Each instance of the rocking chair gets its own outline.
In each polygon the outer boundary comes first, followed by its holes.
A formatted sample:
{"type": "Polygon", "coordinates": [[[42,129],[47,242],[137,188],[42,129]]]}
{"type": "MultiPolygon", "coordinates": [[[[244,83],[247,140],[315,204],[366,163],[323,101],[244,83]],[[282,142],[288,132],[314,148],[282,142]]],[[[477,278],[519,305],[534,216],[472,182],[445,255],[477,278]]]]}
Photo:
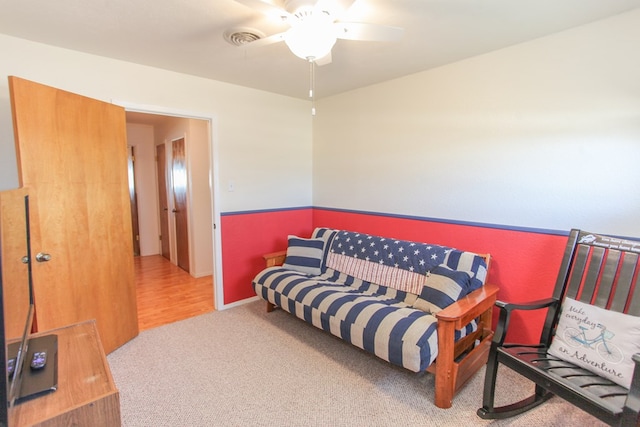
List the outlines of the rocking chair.
{"type": "Polygon", "coordinates": [[[592,372],[548,353],[556,331],[566,297],[604,309],[640,317],[640,269],[639,265],[640,243],[607,236],[598,235],[574,229],[570,233],[552,298],[524,304],[495,302],[501,311],[490,351],[486,369],[482,408],[478,409],[477,414],[484,419],[501,419],[518,415],[535,407],[556,395],[610,425],[629,426],[638,424],[640,409],[640,354],[633,354],[631,384],[629,389],[592,372]],[[510,317],[515,310],[533,310],[548,308],[539,343],[532,345],[504,344],[510,317]],[[521,401],[500,407],[494,407],[497,372],[500,363],[535,383],[535,391],[533,395],[521,401]]]}

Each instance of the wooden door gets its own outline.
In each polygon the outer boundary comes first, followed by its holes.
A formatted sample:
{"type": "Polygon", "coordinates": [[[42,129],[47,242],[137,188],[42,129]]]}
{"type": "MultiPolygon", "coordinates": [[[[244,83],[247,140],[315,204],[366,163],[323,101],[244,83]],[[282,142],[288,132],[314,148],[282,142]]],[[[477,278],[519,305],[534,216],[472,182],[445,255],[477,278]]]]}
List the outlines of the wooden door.
{"type": "Polygon", "coordinates": [[[158,185],[158,191],[160,214],[160,233],[161,252],[162,256],[169,260],[171,259],[170,252],[169,227],[169,211],[167,193],[167,175],[166,171],[167,167],[165,146],[162,144],[156,146],[157,177],[158,185]]]}
{"type": "Polygon", "coordinates": [[[187,207],[187,191],[188,185],[185,148],[185,141],[183,137],[172,142],[172,186],[174,201],[174,215],[176,231],[176,235],[177,265],[184,270],[189,272],[189,250],[188,227],[187,216],[188,212],[187,207]]]}
{"type": "Polygon", "coordinates": [[[95,318],[105,351],[110,352],[138,334],[136,299],[133,265],[132,229],[127,177],[127,148],[124,108],[14,77],[9,78],[20,184],[28,188],[35,205],[32,209],[32,253],[47,253],[52,256],[49,262],[34,263],[33,270],[36,311],[39,330],[47,330],[95,318]]]}

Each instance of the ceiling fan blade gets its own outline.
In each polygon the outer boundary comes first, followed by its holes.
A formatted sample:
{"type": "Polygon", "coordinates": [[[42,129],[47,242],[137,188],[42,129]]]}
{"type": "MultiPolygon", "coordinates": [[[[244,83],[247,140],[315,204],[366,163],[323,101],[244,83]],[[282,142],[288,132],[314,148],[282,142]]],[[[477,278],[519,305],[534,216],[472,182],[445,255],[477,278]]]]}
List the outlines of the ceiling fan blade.
{"type": "Polygon", "coordinates": [[[255,48],[265,46],[283,41],[284,41],[285,32],[282,32],[263,38],[241,45],[242,47],[251,48],[255,48]]]}
{"type": "Polygon", "coordinates": [[[364,23],[346,23],[338,22],[334,24],[337,38],[349,40],[378,41],[396,41],[400,39],[404,32],[403,28],[364,23]]]}
{"type": "Polygon", "coordinates": [[[343,14],[351,7],[355,0],[318,0],[315,6],[315,9],[329,12],[332,16],[337,17],[343,14]]]}
{"type": "Polygon", "coordinates": [[[275,16],[283,18],[287,18],[292,17],[290,13],[283,9],[270,3],[260,0],[235,0],[235,1],[269,16],[275,16]]]}
{"type": "Polygon", "coordinates": [[[323,57],[316,60],[314,60],[315,64],[319,66],[321,66],[329,64],[332,62],[332,56],[330,51],[328,54],[323,57]]]}

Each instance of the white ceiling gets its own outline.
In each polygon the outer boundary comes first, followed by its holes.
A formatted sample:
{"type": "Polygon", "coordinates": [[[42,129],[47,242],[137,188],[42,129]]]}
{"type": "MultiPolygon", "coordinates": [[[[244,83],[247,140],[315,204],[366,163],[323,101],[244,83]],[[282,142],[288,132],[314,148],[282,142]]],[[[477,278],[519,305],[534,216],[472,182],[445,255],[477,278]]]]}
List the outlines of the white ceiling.
{"type": "MultiPolygon", "coordinates": [[[[208,78],[304,99],[308,96],[309,71],[307,62],[294,56],[283,43],[250,49],[229,44],[222,36],[225,31],[235,28],[248,28],[260,31],[266,36],[286,30],[287,26],[232,0],[0,0],[0,33],[61,47],[208,78]]],[[[404,36],[399,42],[371,42],[338,40],[332,51],[333,63],[316,68],[316,97],[320,98],[425,70],[588,23],[640,7],[639,0],[357,0],[343,20],[404,27],[404,36]]],[[[284,0],[271,0],[282,7],[284,0]]]]}

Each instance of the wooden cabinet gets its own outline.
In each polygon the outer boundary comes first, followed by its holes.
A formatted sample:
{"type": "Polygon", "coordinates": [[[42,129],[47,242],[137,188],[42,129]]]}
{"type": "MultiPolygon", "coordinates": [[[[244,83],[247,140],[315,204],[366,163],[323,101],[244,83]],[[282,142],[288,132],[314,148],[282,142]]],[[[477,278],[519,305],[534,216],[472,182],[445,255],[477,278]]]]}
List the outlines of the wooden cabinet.
{"type": "Polygon", "coordinates": [[[40,426],[44,427],[63,426],[121,426],[119,393],[115,385],[97,330],[95,321],[88,321],[34,335],[35,336],[53,334],[58,335],[58,390],[17,405],[9,409],[9,427],[25,426],[40,426]]]}

